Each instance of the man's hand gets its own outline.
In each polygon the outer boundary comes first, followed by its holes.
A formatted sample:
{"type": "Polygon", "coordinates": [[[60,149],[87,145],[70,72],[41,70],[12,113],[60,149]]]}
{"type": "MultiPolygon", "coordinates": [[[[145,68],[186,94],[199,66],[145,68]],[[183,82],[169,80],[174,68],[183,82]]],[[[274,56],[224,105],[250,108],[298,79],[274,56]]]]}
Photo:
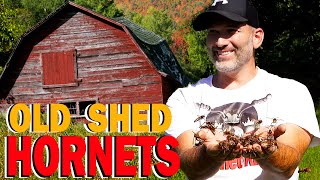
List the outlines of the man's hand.
{"type": "Polygon", "coordinates": [[[248,157],[254,159],[265,159],[267,158],[276,151],[278,147],[277,144],[276,139],[280,136],[286,132],[286,128],[284,124],[271,128],[263,127],[259,129],[252,134],[248,135],[254,137],[259,140],[259,143],[257,143],[244,147],[243,151],[243,155],[244,157],[248,157]]]}
{"type": "Polygon", "coordinates": [[[242,145],[238,142],[233,142],[236,144],[229,145],[231,144],[226,144],[226,148],[222,148],[220,143],[226,142],[224,140],[228,139],[230,143],[230,136],[226,136],[223,132],[216,132],[213,134],[211,130],[207,129],[201,129],[201,130],[195,133],[195,137],[201,139],[202,143],[206,150],[207,155],[212,158],[216,160],[221,161],[231,160],[235,158],[240,157],[242,153],[242,145]]]}

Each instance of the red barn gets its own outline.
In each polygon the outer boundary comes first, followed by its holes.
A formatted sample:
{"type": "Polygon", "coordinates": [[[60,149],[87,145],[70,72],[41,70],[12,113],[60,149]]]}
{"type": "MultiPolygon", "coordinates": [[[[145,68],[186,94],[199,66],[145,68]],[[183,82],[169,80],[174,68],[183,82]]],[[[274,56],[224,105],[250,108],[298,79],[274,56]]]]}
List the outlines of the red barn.
{"type": "Polygon", "coordinates": [[[68,105],[73,116],[82,115],[83,109],[89,104],[98,102],[103,104],[118,103],[165,103],[170,94],[178,87],[188,83],[176,59],[165,41],[157,35],[123,18],[110,19],[93,12],[69,1],[30,30],[21,37],[9,59],[0,78],[0,99],[6,99],[8,103],[17,103],[21,102],[26,104],[37,103],[45,104],[52,103],[62,103],[68,105]]]}

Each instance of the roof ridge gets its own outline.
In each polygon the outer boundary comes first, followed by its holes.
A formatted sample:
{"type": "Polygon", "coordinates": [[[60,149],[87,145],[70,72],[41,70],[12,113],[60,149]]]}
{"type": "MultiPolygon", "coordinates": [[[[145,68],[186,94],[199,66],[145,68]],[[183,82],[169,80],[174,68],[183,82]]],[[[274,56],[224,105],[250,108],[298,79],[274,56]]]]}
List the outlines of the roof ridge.
{"type": "Polygon", "coordinates": [[[153,32],[135,23],[123,16],[119,17],[111,18],[113,20],[121,24],[125,25],[128,29],[132,31],[134,35],[136,35],[139,39],[145,43],[152,45],[156,45],[163,41],[165,41],[165,39],[153,32]]]}

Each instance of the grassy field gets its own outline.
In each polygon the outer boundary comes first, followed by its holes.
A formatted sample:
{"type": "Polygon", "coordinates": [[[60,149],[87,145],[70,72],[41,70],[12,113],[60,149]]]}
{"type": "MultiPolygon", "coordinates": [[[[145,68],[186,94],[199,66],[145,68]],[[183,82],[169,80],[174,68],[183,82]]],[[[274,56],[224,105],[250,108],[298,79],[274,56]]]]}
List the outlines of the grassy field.
{"type": "MultiPolygon", "coordinates": [[[[29,135],[27,136],[32,136],[33,140],[34,140],[41,136],[45,135],[49,135],[57,139],[60,136],[70,136],[74,135],[83,137],[93,135],[88,132],[83,128],[83,124],[78,122],[72,123],[67,130],[61,133],[33,133],[31,134],[27,132],[26,133],[16,134],[8,131],[6,123],[4,116],[0,114],[0,145],[1,143],[0,152],[0,179],[4,178],[4,138],[9,135],[24,136],[29,135]]],[[[312,172],[302,173],[300,175],[300,179],[305,180],[309,180],[318,179],[320,176],[320,162],[318,159],[320,156],[320,146],[316,146],[318,147],[309,148],[305,154],[302,161],[300,165],[301,168],[310,168],[312,172]]],[[[178,173],[167,179],[185,179],[184,175],[180,170],[178,173]]],[[[126,135],[130,135],[124,133],[120,134],[100,133],[99,132],[98,136],[105,136],[126,135]]],[[[127,163],[131,165],[137,165],[137,159],[133,161],[127,163]]],[[[57,179],[57,173],[51,177],[46,179],[57,179]]],[[[154,175],[151,176],[146,179],[159,179],[154,175]]],[[[320,114],[320,107],[317,110],[317,116],[319,120],[320,114]]],[[[38,179],[35,175],[27,179],[38,179]]],[[[138,148],[134,148],[134,151],[138,152],[138,148]]],[[[162,134],[150,134],[153,135],[159,136],[162,134]]],[[[92,179],[100,179],[98,176],[92,179]]],[[[141,134],[144,135],[151,135],[149,134],[141,134]]],[[[20,178],[16,177],[15,180],[20,178]]],[[[132,179],[138,179],[137,177],[132,179]]],[[[69,179],[74,179],[72,178],[66,178],[69,179]]]]}
{"type": "Polygon", "coordinates": [[[319,179],[320,175],[320,163],[319,159],[320,155],[320,146],[316,146],[318,147],[309,148],[305,154],[303,158],[303,160],[300,165],[301,168],[310,168],[311,170],[311,172],[305,173],[300,173],[300,179],[303,180],[310,180],[319,179]]]}
{"type": "MultiPolygon", "coordinates": [[[[318,147],[309,148],[304,155],[303,159],[300,165],[301,168],[310,168],[311,170],[311,172],[305,173],[301,173],[300,175],[300,179],[304,180],[308,180],[319,179],[320,175],[320,163],[319,159],[320,155],[320,146],[316,146],[318,147]]],[[[320,104],[318,104],[318,108],[316,109],[316,113],[319,124],[320,124],[320,104]]]]}

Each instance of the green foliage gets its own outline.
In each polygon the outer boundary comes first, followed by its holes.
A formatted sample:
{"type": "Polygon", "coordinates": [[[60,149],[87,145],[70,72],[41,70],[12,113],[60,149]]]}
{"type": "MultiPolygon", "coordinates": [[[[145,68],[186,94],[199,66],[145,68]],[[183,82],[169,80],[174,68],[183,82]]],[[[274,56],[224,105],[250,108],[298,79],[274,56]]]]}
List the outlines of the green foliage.
{"type": "Polygon", "coordinates": [[[319,9],[319,1],[312,1],[308,2],[301,0],[290,0],[262,1],[254,0],[254,2],[258,8],[261,25],[265,32],[265,37],[262,49],[259,50],[257,58],[258,58],[258,66],[281,76],[295,79],[305,84],[309,89],[315,101],[318,101],[320,97],[320,87],[318,83],[320,80],[319,72],[320,64],[319,56],[320,52],[319,43],[320,45],[320,26],[316,22],[320,22],[319,9]]]}
{"type": "Polygon", "coordinates": [[[7,61],[8,57],[17,41],[22,34],[46,16],[53,11],[58,7],[64,3],[64,0],[44,0],[40,1],[28,0],[0,0],[0,43],[1,41],[0,50],[0,65],[4,65],[7,61]]]}
{"type": "Polygon", "coordinates": [[[43,0],[39,1],[31,0],[21,0],[21,4],[23,8],[27,9],[32,15],[31,20],[30,20],[33,25],[45,18],[48,15],[52,12],[56,10],[57,8],[63,4],[64,4],[64,0],[43,0]]]}
{"type": "Polygon", "coordinates": [[[99,4],[96,9],[97,12],[107,17],[118,17],[123,16],[123,12],[117,8],[113,1],[114,0],[108,1],[107,1],[103,4],[99,4]]]}
{"type": "Polygon", "coordinates": [[[18,38],[21,36],[25,29],[25,28],[24,24],[21,24],[18,18],[19,13],[19,9],[13,9],[7,6],[6,5],[4,0],[0,0],[0,52],[0,64],[4,65],[5,63],[6,58],[10,52],[18,38]]]}
{"type": "Polygon", "coordinates": [[[72,0],[73,2],[81,6],[83,6],[89,9],[94,10],[97,5],[98,4],[104,0],[72,0]]]}
{"type": "Polygon", "coordinates": [[[123,12],[116,7],[114,3],[114,0],[74,0],[74,3],[78,4],[85,7],[102,15],[108,17],[118,17],[123,15],[123,12]]]}
{"type": "Polygon", "coordinates": [[[175,26],[173,22],[168,16],[166,11],[160,10],[155,9],[153,6],[149,6],[151,7],[148,7],[147,13],[144,15],[136,13],[129,13],[125,15],[134,22],[159,35],[165,39],[170,44],[172,43],[172,39],[171,36],[175,28],[175,26]]]}
{"type": "Polygon", "coordinates": [[[186,59],[188,66],[184,66],[187,71],[194,76],[193,79],[196,79],[200,77],[205,77],[213,73],[214,71],[212,63],[209,59],[207,52],[207,49],[205,40],[207,33],[208,32],[197,32],[191,29],[190,33],[189,33],[184,36],[187,43],[187,52],[186,59]]]}

